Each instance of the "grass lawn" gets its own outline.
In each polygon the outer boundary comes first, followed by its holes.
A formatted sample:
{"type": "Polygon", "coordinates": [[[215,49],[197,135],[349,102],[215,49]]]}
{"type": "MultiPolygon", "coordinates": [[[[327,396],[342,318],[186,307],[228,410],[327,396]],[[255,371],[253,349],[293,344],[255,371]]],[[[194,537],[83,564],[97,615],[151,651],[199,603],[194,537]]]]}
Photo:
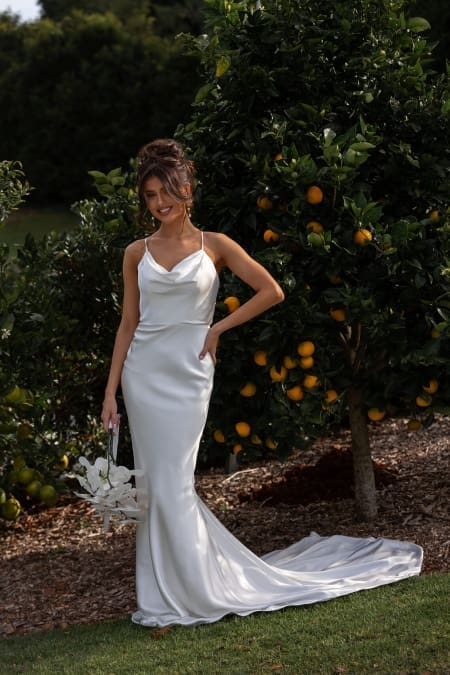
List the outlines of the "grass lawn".
{"type": "MultiPolygon", "coordinates": [[[[231,616],[215,624],[188,628],[176,627],[164,633],[132,625],[129,618],[88,626],[77,626],[40,633],[4,639],[1,646],[0,673],[19,673],[105,675],[143,675],[212,674],[263,675],[276,672],[299,675],[345,673],[357,674],[374,673],[411,675],[416,674],[442,675],[450,672],[450,649],[449,612],[450,582],[447,575],[435,574],[409,579],[396,584],[358,593],[328,602],[269,613],[256,614],[243,618],[231,616]]],[[[101,588],[92,602],[101,600],[101,588]]]]}
{"type": "Polygon", "coordinates": [[[70,211],[69,208],[51,206],[35,208],[25,207],[11,214],[4,226],[0,230],[0,242],[7,243],[11,249],[11,255],[14,255],[15,251],[23,242],[27,233],[32,233],[37,240],[52,231],[61,232],[71,230],[77,223],[77,216],[70,211]]]}

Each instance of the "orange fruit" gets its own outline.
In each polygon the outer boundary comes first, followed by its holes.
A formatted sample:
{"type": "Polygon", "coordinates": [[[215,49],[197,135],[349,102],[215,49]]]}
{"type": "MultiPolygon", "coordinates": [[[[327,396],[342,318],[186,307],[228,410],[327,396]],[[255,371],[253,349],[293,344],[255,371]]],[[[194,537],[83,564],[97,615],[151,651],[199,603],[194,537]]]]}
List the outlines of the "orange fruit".
{"type": "Polygon", "coordinates": [[[286,369],[292,369],[296,367],[297,365],[297,361],[287,354],[283,359],[283,364],[286,369]]]}
{"type": "Polygon", "coordinates": [[[274,158],[275,161],[279,161],[283,159],[283,156],[281,152],[280,152],[276,154],[274,158]]]}
{"type": "Polygon", "coordinates": [[[338,399],[338,394],[335,390],[331,389],[332,390],[327,390],[325,393],[325,399],[326,403],[332,403],[338,399]]]}
{"type": "Polygon", "coordinates": [[[274,207],[272,202],[267,195],[261,195],[257,200],[257,205],[260,209],[265,210],[270,210],[274,207]]]}
{"type": "Polygon", "coordinates": [[[316,387],[320,384],[318,377],[314,375],[306,375],[303,381],[303,386],[307,389],[312,389],[316,387]]]}
{"type": "Polygon", "coordinates": [[[298,344],[297,349],[298,354],[303,357],[307,357],[312,356],[315,350],[315,346],[313,342],[311,341],[303,341],[298,344]]]}
{"type": "Polygon", "coordinates": [[[423,390],[429,394],[434,394],[438,390],[439,384],[437,380],[435,379],[430,379],[428,383],[429,384],[422,386],[423,390]]]}
{"type": "Polygon", "coordinates": [[[438,210],[435,210],[431,211],[429,218],[434,222],[438,222],[439,220],[439,212],[438,210]]]}
{"type": "Polygon", "coordinates": [[[311,221],[307,223],[306,228],[306,229],[318,234],[322,233],[324,230],[324,228],[321,223],[320,223],[316,221],[311,221]]]}
{"type": "Polygon", "coordinates": [[[267,352],[262,350],[260,350],[254,353],[254,360],[256,364],[262,366],[266,366],[267,364],[267,352]]]}
{"type": "Polygon", "coordinates": [[[309,356],[310,357],[302,357],[300,360],[300,367],[305,370],[312,368],[314,364],[314,360],[313,357],[309,356]]]}
{"type": "Polygon", "coordinates": [[[225,442],[225,438],[223,433],[220,429],[216,429],[213,434],[214,440],[219,443],[223,443],[225,442]]]}
{"type": "Polygon", "coordinates": [[[226,298],[225,297],[224,303],[227,307],[230,314],[240,307],[240,302],[238,298],[234,296],[230,296],[226,298]]]}
{"type": "Polygon", "coordinates": [[[277,242],[280,238],[279,234],[270,229],[266,229],[263,234],[263,238],[266,243],[277,242]]]}
{"type": "Polygon", "coordinates": [[[306,193],[305,198],[309,204],[314,205],[321,203],[323,199],[323,193],[319,186],[314,185],[309,187],[306,193]]]}
{"type": "Polygon", "coordinates": [[[370,420],[375,421],[381,421],[385,416],[385,411],[383,411],[375,407],[373,407],[368,410],[367,414],[370,420]]]}
{"type": "Polygon", "coordinates": [[[363,246],[367,245],[372,239],[372,234],[369,230],[365,229],[359,229],[355,231],[353,238],[354,242],[358,245],[363,246]]]}
{"type": "Polygon", "coordinates": [[[253,397],[256,392],[256,385],[253,383],[249,382],[240,390],[240,394],[245,397],[253,397]]]}
{"type": "Polygon", "coordinates": [[[235,424],[235,428],[238,435],[244,438],[249,436],[251,432],[251,428],[249,424],[245,422],[242,421],[235,424]]]}
{"type": "Polygon", "coordinates": [[[288,398],[294,401],[299,401],[303,399],[304,395],[304,393],[302,389],[299,385],[295,385],[295,386],[285,391],[288,398]]]}
{"type": "Polygon", "coordinates": [[[332,283],[334,285],[338,285],[342,283],[342,279],[340,276],[336,275],[331,275],[328,277],[331,284],[332,283]]]}
{"type": "Polygon", "coordinates": [[[416,402],[417,406],[422,407],[428,407],[432,402],[432,398],[429,394],[425,393],[425,394],[418,395],[416,398],[416,402]]]}
{"type": "Polygon", "coordinates": [[[274,450],[277,448],[278,444],[279,443],[270,438],[267,438],[265,442],[267,448],[274,450]]]}
{"type": "Polygon", "coordinates": [[[261,439],[257,434],[253,434],[250,439],[252,444],[258,445],[262,444],[262,440],[261,439]]]}
{"type": "Polygon", "coordinates": [[[440,331],[436,328],[433,328],[430,333],[431,337],[434,339],[439,339],[441,335],[440,331]]]}
{"type": "Polygon", "coordinates": [[[273,382],[281,382],[285,380],[287,376],[287,369],[283,366],[281,366],[279,371],[275,366],[272,366],[269,371],[270,376],[273,382]]]}
{"type": "Polygon", "coordinates": [[[421,421],[416,419],[412,419],[408,421],[407,426],[408,430],[418,430],[423,427],[421,421]]]}
{"type": "Polygon", "coordinates": [[[235,454],[235,455],[242,451],[242,449],[243,449],[241,444],[235,444],[233,447],[233,454],[235,454]]]}
{"type": "Polygon", "coordinates": [[[339,308],[337,309],[331,309],[329,313],[332,318],[336,321],[340,322],[344,322],[346,318],[346,313],[344,309],[339,308]]]}

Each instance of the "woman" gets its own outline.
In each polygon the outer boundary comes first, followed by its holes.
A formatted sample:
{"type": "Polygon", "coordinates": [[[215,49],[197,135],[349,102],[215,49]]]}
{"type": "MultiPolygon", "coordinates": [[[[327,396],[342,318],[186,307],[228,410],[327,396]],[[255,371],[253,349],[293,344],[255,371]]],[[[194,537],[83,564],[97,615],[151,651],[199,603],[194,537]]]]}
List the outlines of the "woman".
{"type": "Polygon", "coordinates": [[[198,448],[207,415],[219,336],[224,332],[251,319],[283,299],[283,292],[275,280],[236,243],[222,233],[202,232],[190,221],[189,208],[192,201],[193,164],[184,157],[182,146],[172,140],[157,140],[143,147],[138,158],[138,188],[141,218],[146,210],[160,223],[158,230],[147,239],[135,241],[126,248],[123,265],[124,295],[122,319],[117,333],[102,414],[103,427],[118,426],[116,390],[121,385],[128,416],[136,468],[143,470],[144,477],[138,479],[138,488],[146,495],[145,520],[137,526],[136,585],[138,608],[131,620],[144,626],[187,625],[215,622],[228,613],[244,615],[257,611],[270,611],[289,605],[307,604],[391,582],[419,573],[423,553],[418,545],[373,538],[321,537],[315,533],[286,549],[258,558],[227,531],[199,499],[194,490],[194,471],[198,448]],[[226,318],[212,324],[219,283],[218,273],[226,266],[254,290],[253,297],[226,318]]]}

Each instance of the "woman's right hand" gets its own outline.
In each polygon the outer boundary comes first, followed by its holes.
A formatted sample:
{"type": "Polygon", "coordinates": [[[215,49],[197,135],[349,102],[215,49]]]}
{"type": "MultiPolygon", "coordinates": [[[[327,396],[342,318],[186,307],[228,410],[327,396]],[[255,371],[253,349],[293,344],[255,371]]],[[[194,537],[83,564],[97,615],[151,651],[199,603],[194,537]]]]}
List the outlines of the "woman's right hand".
{"type": "Polygon", "coordinates": [[[118,429],[120,424],[120,416],[117,411],[117,404],[115,396],[109,396],[104,398],[102,411],[101,418],[105,431],[108,432],[111,427],[114,431],[118,429]]]}

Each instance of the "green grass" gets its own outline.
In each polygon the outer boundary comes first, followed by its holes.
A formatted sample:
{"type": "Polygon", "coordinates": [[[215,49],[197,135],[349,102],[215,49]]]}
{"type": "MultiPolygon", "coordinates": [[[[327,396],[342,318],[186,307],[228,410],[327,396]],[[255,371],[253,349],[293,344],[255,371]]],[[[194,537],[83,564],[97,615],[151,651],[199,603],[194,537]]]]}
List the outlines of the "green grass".
{"type": "Polygon", "coordinates": [[[38,240],[43,236],[53,231],[59,232],[68,231],[76,225],[77,221],[77,216],[70,211],[69,208],[51,206],[36,208],[25,207],[11,214],[4,226],[0,230],[0,242],[7,243],[11,249],[11,255],[14,255],[16,250],[23,242],[27,233],[31,233],[38,240]]]}
{"type": "MultiPolygon", "coordinates": [[[[169,675],[188,674],[263,675],[275,672],[299,675],[345,673],[355,674],[374,673],[411,675],[427,672],[433,675],[450,673],[449,597],[450,593],[449,576],[435,574],[409,579],[396,584],[358,593],[328,602],[269,613],[256,614],[243,618],[231,616],[215,624],[188,628],[176,627],[156,639],[152,639],[153,630],[135,626],[127,619],[88,626],[78,626],[3,640],[1,647],[0,673],[19,673],[105,675],[169,675]]],[[[97,597],[90,600],[101,601],[101,588],[97,597]]]]}

